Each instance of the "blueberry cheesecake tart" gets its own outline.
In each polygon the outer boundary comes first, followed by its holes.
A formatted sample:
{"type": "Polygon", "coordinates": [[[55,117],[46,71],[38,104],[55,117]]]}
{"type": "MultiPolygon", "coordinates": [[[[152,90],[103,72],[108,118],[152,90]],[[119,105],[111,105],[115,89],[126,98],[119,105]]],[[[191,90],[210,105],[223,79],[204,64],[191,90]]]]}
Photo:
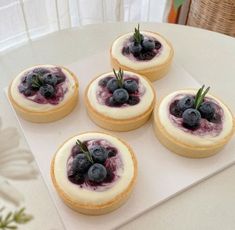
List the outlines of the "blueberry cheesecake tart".
{"type": "Polygon", "coordinates": [[[210,156],[220,151],[231,138],[235,129],[235,121],[233,115],[226,105],[217,98],[209,94],[208,95],[209,87],[205,90],[203,85],[198,91],[193,89],[176,91],[165,97],[155,109],[154,114],[154,120],[155,132],[160,142],[173,152],[183,156],[195,158],[201,158],[210,156]]]}
{"type": "Polygon", "coordinates": [[[91,82],[86,89],[85,94],[85,102],[88,113],[90,117],[95,123],[103,128],[115,131],[127,131],[135,129],[144,124],[150,118],[155,102],[155,92],[150,82],[144,77],[136,73],[125,71],[125,72],[120,69],[117,71],[109,72],[99,76],[92,81],[91,82]]]}
{"type": "Polygon", "coordinates": [[[39,65],[27,69],[20,73],[12,82],[9,88],[8,93],[9,98],[14,108],[19,115],[26,120],[38,123],[42,123],[51,122],[62,118],[71,112],[75,106],[77,102],[78,98],[78,82],[75,75],[69,70],[65,68],[60,66],[48,65],[39,65]]]}
{"type": "Polygon", "coordinates": [[[51,163],[51,175],[54,186],[59,195],[65,203],[67,205],[76,211],[84,214],[93,215],[101,215],[112,211],[118,208],[127,200],[131,193],[135,184],[137,175],[137,161],[131,148],[122,140],[116,137],[104,133],[94,132],[89,132],[74,136],[65,142],[57,151],[51,163]]]}
{"type": "Polygon", "coordinates": [[[159,34],[154,32],[144,31],[139,31],[139,24],[137,29],[136,27],[134,33],[128,33],[121,36],[116,39],[113,43],[110,50],[111,62],[112,66],[116,69],[121,68],[125,70],[131,71],[146,76],[149,80],[154,81],[159,79],[166,75],[170,67],[173,57],[173,48],[171,44],[164,37],[159,34]]]}

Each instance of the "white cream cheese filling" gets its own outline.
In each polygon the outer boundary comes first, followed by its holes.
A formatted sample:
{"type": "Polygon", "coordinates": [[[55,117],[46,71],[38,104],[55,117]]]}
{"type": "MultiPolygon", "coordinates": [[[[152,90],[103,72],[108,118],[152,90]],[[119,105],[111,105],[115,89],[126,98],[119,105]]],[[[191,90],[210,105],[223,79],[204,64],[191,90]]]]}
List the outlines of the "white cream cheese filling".
{"type": "Polygon", "coordinates": [[[148,36],[153,37],[160,42],[162,46],[161,49],[160,54],[155,56],[153,59],[145,61],[139,61],[137,60],[135,61],[129,58],[129,57],[122,54],[123,44],[124,46],[125,41],[133,35],[133,33],[128,33],[121,36],[114,41],[111,48],[111,54],[113,58],[117,59],[120,64],[136,70],[141,70],[149,68],[155,67],[158,65],[164,64],[168,59],[172,50],[172,49],[165,39],[161,36],[155,33],[153,33],[145,31],[141,31],[142,34],[148,36]]]}
{"type": "Polygon", "coordinates": [[[10,91],[12,97],[17,104],[22,107],[31,111],[39,112],[43,112],[48,111],[57,107],[61,106],[66,103],[67,100],[71,98],[74,93],[75,88],[76,84],[71,74],[65,69],[61,67],[59,67],[65,75],[66,79],[62,86],[65,92],[66,89],[66,92],[63,99],[59,104],[55,105],[49,104],[51,103],[44,104],[40,104],[28,99],[23,94],[19,92],[18,86],[20,85],[22,76],[27,72],[36,68],[41,67],[50,68],[54,68],[58,66],[50,65],[41,65],[39,66],[35,66],[27,69],[18,74],[17,77],[13,80],[10,91]]]}
{"type": "Polygon", "coordinates": [[[111,107],[104,104],[99,103],[98,99],[97,98],[97,93],[98,87],[100,87],[98,84],[101,79],[107,76],[113,75],[113,73],[112,72],[106,73],[100,76],[91,83],[90,85],[87,93],[88,99],[92,107],[97,111],[105,116],[107,116],[114,119],[126,119],[134,117],[142,114],[148,110],[152,103],[154,98],[154,93],[149,83],[149,82],[139,75],[131,72],[125,71],[125,74],[132,75],[139,78],[139,84],[144,86],[145,87],[145,91],[144,95],[141,96],[140,101],[138,104],[132,106],[120,107],[111,107]]]}
{"type": "Polygon", "coordinates": [[[56,182],[61,189],[70,197],[75,201],[86,204],[97,204],[97,205],[105,203],[113,199],[118,195],[124,191],[129,185],[134,175],[134,166],[132,158],[130,153],[126,145],[125,145],[115,137],[106,134],[100,133],[86,133],[74,137],[69,140],[60,148],[56,154],[54,164],[54,173],[56,182]],[[93,139],[104,139],[111,143],[114,147],[118,149],[123,163],[123,167],[122,174],[118,180],[113,183],[113,186],[108,189],[103,191],[99,191],[82,188],[78,185],[74,184],[68,180],[67,171],[67,161],[71,154],[71,149],[75,144],[77,139],[83,141],[93,139]]]}
{"type": "Polygon", "coordinates": [[[179,128],[169,119],[169,105],[176,96],[180,94],[191,94],[195,95],[197,91],[193,90],[181,90],[174,92],[165,97],[161,102],[158,108],[158,111],[159,119],[161,123],[168,133],[177,140],[186,143],[197,146],[208,146],[212,145],[226,137],[232,131],[233,127],[233,118],[231,113],[227,107],[220,101],[216,98],[209,94],[206,95],[206,97],[214,99],[219,105],[222,109],[224,113],[223,118],[222,125],[222,129],[220,133],[218,135],[214,136],[209,134],[205,135],[196,135],[189,133],[191,132],[186,132],[179,128]]]}

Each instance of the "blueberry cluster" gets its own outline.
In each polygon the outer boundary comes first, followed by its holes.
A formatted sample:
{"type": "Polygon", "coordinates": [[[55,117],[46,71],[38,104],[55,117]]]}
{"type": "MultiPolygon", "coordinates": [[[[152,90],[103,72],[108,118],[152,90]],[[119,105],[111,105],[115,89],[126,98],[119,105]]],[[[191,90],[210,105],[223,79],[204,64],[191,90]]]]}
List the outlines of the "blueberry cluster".
{"type": "Polygon", "coordinates": [[[162,46],[160,42],[153,38],[152,38],[145,36],[142,35],[139,30],[139,25],[138,28],[135,28],[135,32],[133,36],[130,37],[129,42],[126,46],[123,47],[122,53],[127,55],[131,53],[132,54],[139,60],[151,60],[158,52],[161,47],[162,46]]]}
{"type": "Polygon", "coordinates": [[[125,55],[132,54],[134,55],[136,59],[145,61],[146,60],[150,60],[155,57],[161,47],[161,43],[153,38],[143,37],[143,41],[142,39],[141,43],[135,43],[137,42],[133,41],[133,37],[130,38],[130,43],[128,43],[128,45],[123,47],[122,53],[125,55]]]}
{"type": "Polygon", "coordinates": [[[139,103],[139,97],[132,95],[131,94],[135,93],[138,89],[138,85],[135,79],[128,79],[124,80],[124,82],[123,86],[120,87],[117,83],[117,81],[114,77],[113,79],[109,80],[107,84],[107,88],[112,95],[106,101],[109,106],[120,106],[124,104],[124,103],[128,103],[130,105],[134,105],[138,103],[139,103]]]}
{"type": "Polygon", "coordinates": [[[106,87],[109,92],[111,95],[106,100],[106,105],[113,107],[117,107],[121,106],[126,103],[130,105],[134,105],[138,104],[140,100],[136,93],[138,93],[138,82],[137,80],[133,78],[129,78],[123,79],[123,72],[121,69],[117,74],[115,70],[113,70],[115,75],[115,77],[107,77],[103,79],[99,82],[99,86],[106,87]]]}
{"type": "Polygon", "coordinates": [[[98,144],[93,145],[88,151],[86,142],[77,142],[77,144],[73,147],[72,152],[73,161],[68,173],[68,177],[71,182],[78,184],[88,183],[92,185],[98,185],[103,182],[107,182],[111,180],[113,176],[113,172],[111,172],[109,168],[106,167],[106,160],[116,155],[118,151],[112,147],[107,147],[105,148],[98,144]]]}
{"type": "Polygon", "coordinates": [[[44,97],[47,99],[51,98],[55,95],[56,91],[55,86],[65,81],[65,77],[63,73],[52,73],[49,69],[43,68],[37,68],[27,74],[22,80],[20,86],[19,84],[19,89],[20,93],[22,93],[27,97],[35,95],[38,92],[44,97]]]}
{"type": "Polygon", "coordinates": [[[193,128],[197,127],[199,125],[201,118],[207,119],[209,121],[213,121],[213,119],[215,115],[215,111],[214,104],[211,102],[204,102],[200,105],[199,109],[195,109],[194,107],[194,103],[195,99],[193,96],[187,96],[173,103],[170,109],[171,114],[177,117],[182,117],[183,119],[183,123],[186,127],[193,128]]]}
{"type": "Polygon", "coordinates": [[[210,122],[214,122],[216,123],[220,121],[220,118],[218,114],[216,114],[216,106],[213,102],[205,101],[204,98],[205,94],[209,91],[209,87],[206,93],[205,91],[204,94],[197,93],[196,97],[192,96],[186,96],[179,100],[174,101],[171,105],[170,108],[170,113],[175,116],[178,117],[183,118],[183,123],[184,127],[191,129],[194,129],[198,127],[200,123],[201,118],[203,118],[209,121],[210,122]]]}

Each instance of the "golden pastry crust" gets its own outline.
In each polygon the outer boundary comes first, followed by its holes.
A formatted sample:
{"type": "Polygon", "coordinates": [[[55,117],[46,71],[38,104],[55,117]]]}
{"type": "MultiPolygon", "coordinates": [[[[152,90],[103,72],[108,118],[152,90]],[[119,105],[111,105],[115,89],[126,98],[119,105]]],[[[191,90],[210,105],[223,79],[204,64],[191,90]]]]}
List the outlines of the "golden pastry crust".
{"type": "MultiPolygon", "coordinates": [[[[114,45],[111,46],[110,51],[111,64],[114,69],[118,69],[121,68],[121,69],[137,73],[138,74],[143,75],[148,78],[152,82],[160,79],[164,77],[168,72],[170,68],[174,54],[174,51],[172,46],[170,42],[161,35],[157,33],[152,32],[150,32],[162,37],[167,43],[171,49],[170,48],[170,53],[167,59],[164,63],[155,66],[155,67],[140,69],[142,70],[136,70],[127,66],[124,65],[119,62],[118,59],[114,58],[112,54],[112,46],[114,45]]],[[[124,35],[122,35],[117,38],[117,39],[122,36],[124,35]]],[[[147,31],[145,32],[149,32],[151,31],[147,31]]]]}
{"type": "Polygon", "coordinates": [[[211,156],[215,154],[221,150],[228,142],[231,138],[235,131],[235,117],[233,120],[233,127],[230,132],[226,137],[221,140],[216,142],[212,145],[208,146],[205,146],[193,145],[183,141],[179,141],[177,140],[168,132],[166,130],[160,121],[158,113],[158,107],[156,104],[153,115],[154,115],[154,128],[155,134],[159,141],[167,148],[171,151],[177,154],[185,157],[194,158],[203,158],[211,156]]]}
{"type": "MultiPolygon", "coordinates": [[[[88,215],[100,215],[108,213],[118,208],[127,201],[135,185],[137,178],[138,166],[136,158],[133,151],[129,145],[125,142],[119,138],[115,137],[116,138],[125,145],[126,145],[131,155],[134,167],[134,174],[132,179],[126,188],[119,194],[114,198],[109,201],[99,205],[95,204],[94,205],[85,203],[81,200],[80,202],[74,200],[73,197],[69,196],[58,184],[55,177],[54,170],[54,164],[56,153],[54,156],[51,162],[51,169],[50,167],[51,178],[54,186],[59,195],[66,205],[78,212],[88,215]]],[[[62,147],[68,140],[67,140],[60,146],[62,147]]],[[[101,132],[94,132],[95,133],[103,133],[101,132]]],[[[93,133],[92,131],[88,133],[93,133]]],[[[102,134],[106,134],[108,133],[104,133],[102,134]]]]}
{"type": "Polygon", "coordinates": [[[143,125],[143,124],[147,122],[151,115],[155,104],[156,98],[155,90],[154,89],[150,81],[144,77],[142,76],[149,84],[151,87],[152,92],[153,90],[154,97],[152,102],[149,108],[141,114],[141,115],[126,119],[114,119],[110,117],[104,115],[96,110],[91,104],[88,98],[88,90],[90,86],[97,78],[101,76],[100,74],[99,76],[92,80],[87,87],[85,91],[85,97],[84,95],[85,100],[85,104],[87,109],[88,114],[93,121],[99,126],[106,129],[114,131],[128,131],[136,129],[143,125]]]}
{"type": "MultiPolygon", "coordinates": [[[[72,112],[76,105],[78,100],[78,91],[79,85],[76,77],[75,74],[66,68],[61,66],[57,66],[69,72],[73,78],[73,79],[75,83],[75,87],[73,95],[66,101],[66,103],[53,109],[47,111],[41,112],[32,111],[26,108],[19,105],[13,98],[11,94],[11,88],[12,82],[8,88],[8,96],[10,100],[13,107],[17,113],[18,114],[24,119],[31,122],[38,123],[46,123],[55,121],[61,119],[67,115],[72,112]]],[[[34,67],[39,67],[37,66],[36,66],[34,67]]]]}

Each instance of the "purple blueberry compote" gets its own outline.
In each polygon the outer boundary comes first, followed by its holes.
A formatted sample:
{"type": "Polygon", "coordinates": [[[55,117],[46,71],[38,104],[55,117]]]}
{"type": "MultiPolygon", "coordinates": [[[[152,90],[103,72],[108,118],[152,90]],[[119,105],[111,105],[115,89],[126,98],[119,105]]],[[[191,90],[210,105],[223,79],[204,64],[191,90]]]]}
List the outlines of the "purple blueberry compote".
{"type": "Polygon", "coordinates": [[[64,94],[67,92],[67,88],[63,86],[66,79],[66,77],[61,68],[57,67],[48,68],[42,67],[38,67],[31,70],[24,74],[24,75],[21,79],[20,85],[18,87],[19,92],[24,95],[27,99],[37,103],[40,104],[48,104],[57,105],[64,98],[64,94]]]}
{"type": "Polygon", "coordinates": [[[92,139],[81,142],[77,142],[72,148],[70,156],[67,163],[67,172],[68,180],[72,183],[77,185],[82,188],[99,191],[103,191],[107,189],[113,185],[120,177],[120,173],[123,169],[123,163],[118,149],[114,147],[111,143],[106,140],[102,139],[92,139]]]}
{"type": "Polygon", "coordinates": [[[216,100],[209,97],[204,97],[199,107],[195,109],[195,95],[187,94],[189,95],[178,94],[173,98],[169,104],[169,117],[172,123],[173,123],[178,127],[184,131],[196,135],[202,136],[206,135],[217,136],[221,131],[223,127],[222,123],[224,115],[223,110],[216,100]]]}
{"type": "Polygon", "coordinates": [[[115,75],[110,75],[103,78],[98,82],[98,89],[96,93],[96,96],[99,103],[110,107],[117,107],[121,108],[122,107],[133,106],[139,103],[141,99],[145,92],[145,87],[140,82],[139,78],[136,76],[122,73],[119,71],[118,75],[115,71],[115,75]]]}

